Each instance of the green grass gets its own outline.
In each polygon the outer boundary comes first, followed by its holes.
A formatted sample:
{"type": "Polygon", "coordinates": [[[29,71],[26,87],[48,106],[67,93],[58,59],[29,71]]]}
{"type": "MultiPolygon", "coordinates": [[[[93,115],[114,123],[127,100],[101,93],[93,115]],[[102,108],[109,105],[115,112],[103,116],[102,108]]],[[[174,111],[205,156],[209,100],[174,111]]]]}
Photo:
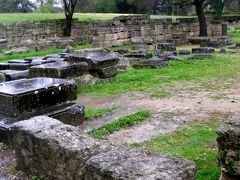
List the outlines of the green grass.
{"type": "MultiPolygon", "coordinates": [[[[190,160],[193,160],[197,165],[197,177],[196,175],[197,180],[218,180],[220,176],[220,169],[217,164],[217,158],[216,137],[216,130],[219,126],[219,122],[213,122],[207,125],[199,123],[192,125],[192,127],[188,129],[180,130],[172,134],[164,136],[161,136],[151,141],[144,144],[144,149],[152,152],[159,153],[167,154],[172,156],[179,157],[190,160]]],[[[141,147],[141,145],[137,144],[133,144],[132,147],[141,147]]]]}
{"type": "Polygon", "coordinates": [[[231,36],[232,41],[236,43],[240,43],[240,30],[231,30],[233,31],[229,31],[228,34],[229,35],[231,36]]]}
{"type": "Polygon", "coordinates": [[[113,122],[108,124],[103,125],[101,128],[95,129],[94,129],[88,133],[91,136],[96,139],[105,139],[105,137],[109,134],[114,133],[112,132],[118,131],[123,128],[131,127],[137,123],[141,122],[148,118],[150,116],[150,112],[145,110],[142,110],[138,112],[137,113],[121,117],[113,122]]]}
{"type": "Polygon", "coordinates": [[[115,94],[124,93],[131,91],[150,91],[154,92],[152,97],[166,97],[170,94],[166,92],[155,92],[157,87],[170,86],[174,86],[177,82],[194,80],[198,82],[204,81],[207,79],[216,79],[225,80],[229,78],[233,78],[238,76],[239,72],[240,64],[239,57],[240,53],[239,52],[235,54],[217,55],[211,60],[189,61],[170,61],[170,65],[161,69],[141,69],[119,74],[116,78],[110,81],[104,83],[100,83],[82,88],[78,88],[78,93],[81,94],[95,96],[107,96],[115,94]]]}
{"type": "MultiPolygon", "coordinates": [[[[24,21],[44,20],[59,19],[63,19],[65,18],[64,13],[24,13],[26,14],[20,13],[3,13],[1,14],[0,15],[0,22],[5,22],[24,21]]],[[[127,14],[107,13],[75,13],[74,16],[74,18],[76,18],[81,21],[85,21],[102,20],[112,19],[117,16],[125,15],[129,15],[131,14],[127,14]]],[[[154,19],[167,18],[174,18],[174,19],[183,17],[184,18],[188,18],[192,16],[173,16],[155,15],[150,16],[154,19]]]]}
{"type": "Polygon", "coordinates": [[[103,117],[105,114],[111,112],[116,109],[120,107],[115,105],[111,107],[94,108],[87,108],[85,114],[85,118],[88,120],[95,118],[103,117]]]}
{"type": "MultiPolygon", "coordinates": [[[[9,60],[18,59],[23,59],[29,57],[40,56],[44,56],[50,54],[54,54],[63,52],[63,49],[55,49],[53,50],[48,50],[36,52],[37,51],[32,51],[20,54],[6,55],[2,57],[0,57],[0,62],[5,62],[9,60]]],[[[74,47],[75,50],[83,49],[87,48],[91,48],[93,46],[89,44],[85,44],[83,45],[79,45],[74,47]]]]}

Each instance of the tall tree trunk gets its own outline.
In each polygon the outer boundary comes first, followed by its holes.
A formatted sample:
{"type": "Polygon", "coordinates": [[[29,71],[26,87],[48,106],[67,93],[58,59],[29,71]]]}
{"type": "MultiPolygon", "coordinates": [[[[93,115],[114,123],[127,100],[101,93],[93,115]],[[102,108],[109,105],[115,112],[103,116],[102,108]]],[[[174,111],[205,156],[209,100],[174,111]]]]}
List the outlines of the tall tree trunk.
{"type": "Polygon", "coordinates": [[[202,6],[203,3],[202,0],[194,0],[195,7],[196,9],[196,13],[198,17],[200,29],[200,33],[199,35],[200,37],[204,37],[208,36],[207,30],[207,26],[205,14],[203,9],[202,6]]]}
{"type": "Polygon", "coordinates": [[[64,36],[71,36],[72,24],[72,17],[74,16],[70,15],[65,15],[66,17],[66,27],[64,29],[64,36]]]}

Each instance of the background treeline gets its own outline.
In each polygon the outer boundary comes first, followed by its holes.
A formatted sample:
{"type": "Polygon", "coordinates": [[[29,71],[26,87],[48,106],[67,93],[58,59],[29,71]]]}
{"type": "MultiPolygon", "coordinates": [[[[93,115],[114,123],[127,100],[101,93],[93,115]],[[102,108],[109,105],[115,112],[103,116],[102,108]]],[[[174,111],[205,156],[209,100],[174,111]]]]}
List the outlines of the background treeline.
{"type": "MultiPolygon", "coordinates": [[[[188,5],[190,6],[181,6],[181,2],[176,5],[176,0],[78,0],[75,12],[110,13],[118,13],[141,14],[146,13],[151,14],[155,14],[178,15],[190,15],[194,14],[194,6],[188,5]]],[[[23,12],[23,13],[30,12],[48,13],[52,13],[65,12],[61,5],[61,0],[6,0],[0,0],[0,13],[23,12]]],[[[240,8],[240,0],[227,0],[228,2],[225,8],[225,12],[229,12],[231,13],[235,12],[239,12],[240,8]]],[[[208,10],[211,12],[211,9],[208,10]]],[[[217,2],[218,0],[214,0],[217,2]]]]}

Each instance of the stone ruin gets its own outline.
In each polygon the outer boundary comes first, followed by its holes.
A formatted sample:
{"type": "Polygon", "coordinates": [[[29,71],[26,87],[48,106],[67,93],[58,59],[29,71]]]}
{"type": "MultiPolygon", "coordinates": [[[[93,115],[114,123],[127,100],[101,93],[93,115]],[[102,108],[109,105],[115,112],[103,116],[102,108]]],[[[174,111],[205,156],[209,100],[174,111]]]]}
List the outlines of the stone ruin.
{"type": "Polygon", "coordinates": [[[98,180],[105,179],[171,179],[194,180],[196,169],[195,162],[185,160],[164,155],[159,155],[138,150],[134,150],[125,148],[117,148],[111,147],[99,142],[84,134],[77,128],[72,126],[66,125],[61,122],[54,119],[43,116],[39,116],[28,120],[15,123],[13,129],[14,133],[14,137],[13,137],[17,160],[17,168],[30,174],[45,175],[46,178],[51,179],[86,179],[84,180],[94,179],[98,180]]]}
{"type": "MultiPolygon", "coordinates": [[[[119,58],[117,54],[99,51],[86,51],[88,50],[75,53],[64,53],[42,57],[27,58],[23,60],[12,60],[7,63],[0,63],[1,73],[5,82],[0,84],[0,101],[3,102],[0,106],[0,141],[8,143],[12,145],[16,152],[17,164],[17,168],[29,174],[44,175],[50,179],[100,179],[143,178],[164,179],[168,178],[173,179],[177,178],[184,179],[194,179],[196,170],[195,163],[185,160],[168,156],[149,153],[137,150],[133,150],[124,148],[114,148],[96,141],[80,131],[76,126],[80,126],[84,120],[84,106],[72,102],[77,98],[77,87],[73,81],[86,74],[90,74],[100,79],[104,79],[114,77],[117,73],[117,66],[119,62],[119,58]]],[[[131,52],[128,54],[140,56],[147,52],[131,52]]],[[[159,61],[155,63],[161,66],[161,62],[167,63],[169,61],[159,61]]]]}
{"type": "Polygon", "coordinates": [[[228,119],[226,120],[222,126],[217,132],[218,151],[218,155],[219,165],[220,165],[222,170],[222,174],[220,180],[235,180],[240,179],[240,113],[238,112],[233,115],[228,119]]]}

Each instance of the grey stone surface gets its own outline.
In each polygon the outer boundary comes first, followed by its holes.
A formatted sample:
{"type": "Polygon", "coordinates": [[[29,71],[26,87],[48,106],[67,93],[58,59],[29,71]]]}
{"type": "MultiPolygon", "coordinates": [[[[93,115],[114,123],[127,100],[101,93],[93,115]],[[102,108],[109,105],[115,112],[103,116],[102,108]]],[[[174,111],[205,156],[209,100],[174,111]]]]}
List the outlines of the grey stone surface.
{"type": "Polygon", "coordinates": [[[28,64],[32,63],[27,60],[9,60],[8,63],[11,64],[11,63],[16,64],[28,64]]]}
{"type": "Polygon", "coordinates": [[[217,136],[218,148],[219,152],[218,153],[218,160],[223,172],[225,172],[231,175],[238,176],[240,179],[240,112],[237,112],[227,119],[217,132],[217,136]]]}
{"type": "Polygon", "coordinates": [[[108,78],[113,77],[117,75],[117,67],[115,66],[112,66],[108,67],[102,68],[98,70],[98,74],[100,78],[108,78]]]}
{"type": "Polygon", "coordinates": [[[186,50],[182,49],[178,51],[178,54],[181,55],[190,55],[191,53],[191,51],[190,50],[186,50]]]}
{"type": "Polygon", "coordinates": [[[202,47],[198,48],[192,48],[192,53],[214,53],[215,49],[214,51],[214,48],[208,47],[202,47]]]}
{"type": "Polygon", "coordinates": [[[105,67],[114,66],[118,64],[119,58],[116,53],[108,53],[102,52],[104,53],[88,53],[74,54],[70,54],[67,56],[67,60],[69,61],[78,62],[84,62],[88,63],[89,67],[89,69],[99,69],[105,67]]]}
{"type": "Polygon", "coordinates": [[[0,63],[0,70],[6,70],[10,69],[10,67],[9,63],[0,63]]]}
{"type": "Polygon", "coordinates": [[[6,80],[6,79],[3,73],[0,73],[0,83],[7,81],[6,80]]]}
{"type": "Polygon", "coordinates": [[[80,76],[88,72],[88,64],[84,62],[70,62],[58,61],[60,62],[49,63],[32,67],[30,68],[29,75],[31,77],[42,77],[61,78],[68,79],[80,76]]]}
{"type": "Polygon", "coordinates": [[[72,126],[66,125],[57,120],[43,116],[38,117],[35,117],[29,120],[19,122],[14,124],[13,133],[14,134],[13,139],[17,162],[17,168],[22,171],[28,174],[33,174],[39,176],[43,175],[47,179],[57,179],[61,180],[70,179],[82,179],[85,173],[85,163],[90,157],[106,150],[105,146],[86,135],[81,133],[79,129],[72,126]]]}
{"type": "Polygon", "coordinates": [[[195,36],[193,37],[188,37],[188,40],[193,44],[201,44],[203,41],[203,43],[208,42],[212,39],[209,37],[203,37],[195,36]]]}
{"type": "Polygon", "coordinates": [[[29,73],[29,70],[22,70],[24,71],[18,70],[1,70],[0,73],[4,74],[5,78],[6,81],[10,81],[17,80],[25,78],[27,78],[29,73]]]}
{"type": "Polygon", "coordinates": [[[160,49],[162,51],[166,51],[175,52],[176,51],[176,47],[175,43],[160,43],[157,45],[157,49],[160,49]]]}
{"type": "Polygon", "coordinates": [[[121,148],[117,148],[110,151],[91,157],[87,162],[87,173],[84,179],[87,180],[93,179],[96,180],[111,179],[115,180],[119,179],[144,180],[177,180],[175,179],[184,180],[195,180],[196,167],[195,163],[191,161],[183,160],[179,158],[174,158],[169,156],[163,155],[159,155],[138,150],[133,150],[121,148]]]}
{"type": "Polygon", "coordinates": [[[131,39],[131,43],[136,44],[144,44],[149,45],[153,44],[153,39],[150,37],[132,37],[131,39]]]}
{"type": "Polygon", "coordinates": [[[209,42],[203,42],[199,45],[202,47],[210,47],[219,48],[223,46],[223,42],[219,41],[211,41],[209,42]]]}
{"type": "Polygon", "coordinates": [[[11,63],[10,65],[10,69],[13,70],[28,70],[32,65],[33,64],[19,63],[11,63]]]}
{"type": "Polygon", "coordinates": [[[113,51],[120,54],[126,54],[130,51],[126,48],[118,48],[113,51]]]}
{"type": "Polygon", "coordinates": [[[75,100],[77,97],[77,92],[76,94],[77,89],[75,84],[71,81],[62,79],[44,78],[35,78],[31,79],[24,79],[13,81],[7,82],[0,84],[0,103],[1,101],[0,108],[1,113],[10,116],[15,117],[19,117],[24,116],[24,113],[30,112],[34,112],[47,107],[63,103],[67,101],[75,100]]]}
{"type": "Polygon", "coordinates": [[[150,60],[146,61],[143,61],[133,65],[134,68],[161,68],[169,64],[169,61],[157,60],[150,60]]]}
{"type": "Polygon", "coordinates": [[[93,76],[90,74],[85,74],[85,75],[78,77],[77,77],[73,79],[76,85],[82,87],[89,85],[96,84],[94,83],[99,82],[99,78],[97,78],[93,76]]]}

